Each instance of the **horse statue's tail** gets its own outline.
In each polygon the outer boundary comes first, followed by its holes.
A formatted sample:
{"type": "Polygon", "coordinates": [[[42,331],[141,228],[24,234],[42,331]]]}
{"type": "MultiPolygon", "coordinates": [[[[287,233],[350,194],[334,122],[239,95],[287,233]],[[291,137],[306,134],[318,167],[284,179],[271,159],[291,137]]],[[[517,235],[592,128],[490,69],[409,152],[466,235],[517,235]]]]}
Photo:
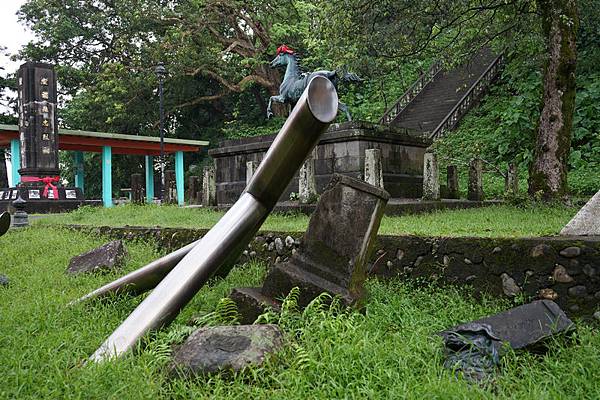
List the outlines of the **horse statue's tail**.
{"type": "Polygon", "coordinates": [[[364,79],[360,78],[357,74],[350,72],[340,72],[339,74],[338,72],[340,81],[344,82],[355,83],[359,83],[364,81],[364,79]]]}

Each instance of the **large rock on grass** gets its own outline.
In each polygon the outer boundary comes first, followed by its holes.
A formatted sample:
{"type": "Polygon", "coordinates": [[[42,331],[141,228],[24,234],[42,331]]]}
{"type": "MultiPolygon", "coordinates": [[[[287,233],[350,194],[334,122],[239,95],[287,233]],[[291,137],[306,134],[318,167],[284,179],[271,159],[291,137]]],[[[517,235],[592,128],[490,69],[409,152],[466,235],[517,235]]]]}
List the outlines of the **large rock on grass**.
{"type": "Polygon", "coordinates": [[[268,355],[277,351],[283,346],[283,340],[282,333],[276,325],[239,325],[237,326],[227,326],[200,328],[191,335],[176,351],[173,358],[172,372],[186,376],[195,375],[211,374],[221,371],[241,371],[249,365],[259,365],[263,363],[268,355]]]}
{"type": "Polygon", "coordinates": [[[121,240],[115,240],[108,243],[102,246],[72,258],[66,271],[67,273],[72,274],[88,273],[105,272],[121,268],[125,262],[127,255],[127,250],[121,240]]]}
{"type": "Polygon", "coordinates": [[[9,286],[10,282],[7,276],[0,274],[0,287],[5,287],[9,286]]]}

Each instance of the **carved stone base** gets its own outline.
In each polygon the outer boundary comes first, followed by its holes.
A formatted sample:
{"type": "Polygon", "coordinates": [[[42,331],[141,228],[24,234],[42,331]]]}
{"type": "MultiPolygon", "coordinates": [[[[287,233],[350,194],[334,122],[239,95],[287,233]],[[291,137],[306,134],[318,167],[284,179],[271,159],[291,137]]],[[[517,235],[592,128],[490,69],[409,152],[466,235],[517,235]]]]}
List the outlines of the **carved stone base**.
{"type": "Polygon", "coordinates": [[[44,185],[39,186],[23,186],[10,188],[0,189],[0,211],[8,210],[13,213],[12,202],[18,198],[20,193],[21,198],[27,202],[26,208],[26,212],[30,214],[42,213],[55,213],[69,211],[76,209],[84,204],[85,200],[84,196],[80,188],[64,187],[57,188],[58,194],[57,200],[53,198],[52,190],[49,190],[49,198],[44,196],[44,185]]]}

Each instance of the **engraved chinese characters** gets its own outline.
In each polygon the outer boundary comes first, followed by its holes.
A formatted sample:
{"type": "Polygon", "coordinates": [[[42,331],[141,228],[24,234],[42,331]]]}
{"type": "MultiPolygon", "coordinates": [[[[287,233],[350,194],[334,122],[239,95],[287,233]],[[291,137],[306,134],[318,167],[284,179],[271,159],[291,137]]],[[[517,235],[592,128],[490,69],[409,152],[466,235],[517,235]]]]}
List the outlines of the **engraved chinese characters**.
{"type": "Polygon", "coordinates": [[[51,65],[40,63],[25,63],[20,68],[18,73],[19,119],[19,127],[21,139],[21,168],[18,172],[23,176],[41,177],[46,176],[55,176],[59,175],[58,164],[58,153],[56,109],[57,100],[56,81],[55,73],[51,65]]]}

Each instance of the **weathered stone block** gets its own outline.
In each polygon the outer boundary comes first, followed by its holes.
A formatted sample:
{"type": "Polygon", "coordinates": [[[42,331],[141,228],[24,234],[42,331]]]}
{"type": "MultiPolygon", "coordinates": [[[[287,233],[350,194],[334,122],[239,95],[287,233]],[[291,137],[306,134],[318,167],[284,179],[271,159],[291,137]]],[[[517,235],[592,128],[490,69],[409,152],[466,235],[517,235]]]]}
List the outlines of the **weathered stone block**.
{"type": "Polygon", "coordinates": [[[447,181],[448,199],[459,199],[459,187],[458,170],[455,165],[447,165],[447,181]]]}
{"type": "Polygon", "coordinates": [[[369,184],[379,188],[384,188],[383,171],[382,165],[381,150],[379,149],[367,149],[365,153],[364,180],[369,184]]]}
{"type": "Polygon", "coordinates": [[[508,168],[505,180],[505,193],[509,195],[517,195],[519,191],[518,176],[517,166],[513,163],[508,164],[508,168]]]}
{"type": "Polygon", "coordinates": [[[314,150],[305,161],[301,167],[299,172],[298,187],[298,195],[300,203],[305,204],[312,203],[316,201],[318,195],[317,190],[315,174],[315,153],[314,150]]]}
{"type": "Polygon", "coordinates": [[[198,204],[201,202],[200,196],[201,192],[200,187],[200,178],[197,176],[189,176],[188,181],[188,191],[187,195],[188,203],[193,205],[198,204]]]}
{"type": "Polygon", "coordinates": [[[273,310],[277,312],[280,311],[281,304],[280,302],[261,293],[261,288],[243,287],[245,288],[234,288],[229,297],[236,303],[241,324],[252,324],[256,321],[258,317],[269,309],[273,310]]]}
{"type": "MultiPolygon", "coordinates": [[[[334,125],[323,135],[315,150],[315,175],[317,183],[316,188],[318,193],[322,192],[334,173],[338,173],[358,178],[364,174],[365,150],[376,148],[381,151],[384,184],[387,191],[395,197],[414,198],[422,197],[422,185],[423,155],[430,142],[427,138],[409,131],[386,126],[380,126],[363,122],[350,122],[334,125]]],[[[222,141],[217,149],[212,149],[208,152],[215,160],[217,169],[216,180],[216,191],[219,204],[233,204],[239,197],[246,185],[245,176],[246,162],[251,160],[260,162],[272,142],[274,135],[222,141]]],[[[298,182],[295,178],[286,189],[279,201],[288,201],[290,193],[298,191],[298,182]]]]}
{"type": "Polygon", "coordinates": [[[259,164],[255,161],[247,161],[246,164],[246,185],[248,185],[254,174],[259,164]]]}
{"type": "Polygon", "coordinates": [[[435,154],[430,152],[426,152],[424,156],[423,183],[423,200],[439,200],[440,198],[439,171],[437,162],[437,158],[435,154]]]}
{"type": "MultiPolygon", "coordinates": [[[[368,259],[376,238],[377,232],[389,194],[383,190],[367,184],[359,180],[340,175],[334,175],[330,187],[322,194],[309,223],[308,228],[301,241],[298,251],[294,252],[287,262],[276,264],[267,276],[260,293],[272,299],[279,299],[285,297],[293,287],[300,287],[300,305],[305,306],[322,292],[340,296],[346,305],[360,304],[364,294],[363,284],[366,277],[368,259]]],[[[240,309],[248,308],[248,304],[237,303],[240,309]]],[[[243,300],[243,296],[237,296],[236,303],[243,300]]]]}
{"type": "Polygon", "coordinates": [[[144,198],[143,179],[141,174],[131,174],[131,201],[136,204],[141,204],[144,202],[144,198]]]}
{"type": "Polygon", "coordinates": [[[468,193],[467,199],[473,201],[482,201],[484,196],[483,191],[482,177],[483,169],[483,163],[481,159],[474,159],[470,161],[469,168],[468,193]]]}
{"type": "Polygon", "coordinates": [[[176,181],[175,172],[174,170],[165,170],[164,196],[164,200],[166,203],[173,204],[177,203],[176,181]]]}
{"type": "Polygon", "coordinates": [[[115,240],[97,248],[72,258],[66,271],[68,274],[90,273],[106,271],[120,268],[124,263],[127,256],[126,248],[121,240],[115,240]]]}
{"type": "Polygon", "coordinates": [[[203,168],[202,191],[202,205],[207,206],[216,206],[216,195],[215,172],[215,166],[208,166],[203,168]]]}
{"type": "Polygon", "coordinates": [[[275,325],[238,325],[236,326],[225,326],[201,328],[194,332],[175,352],[173,358],[172,372],[186,376],[194,375],[211,374],[223,371],[242,371],[250,365],[257,366],[263,363],[268,355],[274,353],[283,347],[283,336],[279,328],[275,325]]]}

